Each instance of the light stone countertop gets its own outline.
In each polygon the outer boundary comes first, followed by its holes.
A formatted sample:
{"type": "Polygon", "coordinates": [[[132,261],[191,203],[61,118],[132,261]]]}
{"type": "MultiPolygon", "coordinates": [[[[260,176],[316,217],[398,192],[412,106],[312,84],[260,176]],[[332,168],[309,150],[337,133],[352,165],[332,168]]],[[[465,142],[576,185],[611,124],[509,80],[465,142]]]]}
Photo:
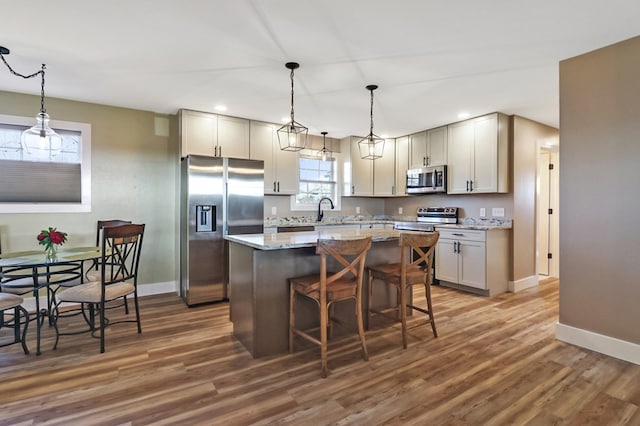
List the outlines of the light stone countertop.
{"type": "Polygon", "coordinates": [[[269,250],[290,249],[308,247],[315,247],[318,239],[354,239],[365,238],[371,236],[374,242],[398,239],[401,231],[390,229],[368,229],[329,230],[325,231],[321,230],[317,231],[291,232],[282,233],[262,234],[229,235],[225,237],[226,240],[244,245],[261,250],[269,250]]]}
{"type": "MultiPolygon", "coordinates": [[[[276,218],[272,217],[265,219],[265,227],[281,227],[312,226],[320,228],[324,226],[340,225],[371,224],[392,224],[396,222],[416,222],[416,216],[410,216],[395,217],[387,216],[347,216],[324,218],[322,222],[316,222],[315,217],[307,216],[301,216],[299,217],[290,217],[276,218]]],[[[440,227],[461,229],[488,230],[512,229],[512,220],[508,219],[492,218],[460,218],[458,224],[435,224],[436,227],[440,227]]]]}

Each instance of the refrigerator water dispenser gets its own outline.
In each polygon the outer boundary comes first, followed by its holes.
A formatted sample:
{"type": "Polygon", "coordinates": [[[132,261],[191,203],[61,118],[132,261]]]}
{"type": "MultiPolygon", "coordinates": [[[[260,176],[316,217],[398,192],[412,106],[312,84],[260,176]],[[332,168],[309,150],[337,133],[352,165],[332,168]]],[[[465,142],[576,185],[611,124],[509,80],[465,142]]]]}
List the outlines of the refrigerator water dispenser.
{"type": "Polygon", "coordinates": [[[206,205],[196,205],[196,232],[216,232],[216,225],[215,221],[216,213],[216,206],[206,205]]]}

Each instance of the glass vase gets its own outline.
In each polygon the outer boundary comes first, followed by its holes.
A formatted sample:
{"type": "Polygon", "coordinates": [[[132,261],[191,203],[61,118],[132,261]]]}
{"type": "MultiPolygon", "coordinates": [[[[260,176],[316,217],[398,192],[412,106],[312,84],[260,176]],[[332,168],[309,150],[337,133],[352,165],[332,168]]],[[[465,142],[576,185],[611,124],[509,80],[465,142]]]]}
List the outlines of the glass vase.
{"type": "Polygon", "coordinates": [[[45,249],[45,258],[47,263],[51,263],[56,261],[57,259],[57,246],[52,244],[45,249]]]}

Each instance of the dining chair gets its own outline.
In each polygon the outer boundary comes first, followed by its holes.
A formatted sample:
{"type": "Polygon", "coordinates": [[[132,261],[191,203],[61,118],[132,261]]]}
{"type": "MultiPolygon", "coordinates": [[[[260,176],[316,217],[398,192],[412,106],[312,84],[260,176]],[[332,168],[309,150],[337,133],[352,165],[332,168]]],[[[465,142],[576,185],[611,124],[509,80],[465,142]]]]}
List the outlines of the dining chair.
{"type": "MultiPolygon", "coordinates": [[[[98,247],[100,247],[102,242],[102,233],[104,228],[108,227],[119,226],[133,223],[131,221],[125,220],[115,219],[117,220],[98,220],[97,222],[95,244],[98,247]]],[[[85,272],[85,277],[87,281],[95,281],[99,280],[100,276],[99,263],[98,258],[92,262],[92,265],[87,268],[85,272]]]]}
{"type": "Polygon", "coordinates": [[[106,327],[114,324],[126,322],[136,322],[138,333],[142,333],[140,318],[137,287],[138,281],[138,270],[145,224],[126,224],[121,226],[104,227],[102,232],[101,247],[101,254],[98,264],[100,275],[98,280],[88,282],[63,290],[56,294],[54,313],[54,324],[56,332],[55,350],[60,335],[75,334],[89,331],[93,334],[99,332],[101,354],[105,351],[105,342],[104,333],[106,327]],[[60,306],[63,303],[85,304],[89,309],[88,330],[60,333],[57,321],[60,317],[60,306]],[[135,319],[123,319],[111,321],[106,318],[105,306],[107,302],[125,298],[132,295],[135,309],[135,319]],[[100,318],[96,324],[96,316],[100,318]]]}
{"type": "Polygon", "coordinates": [[[30,354],[26,344],[26,334],[29,322],[29,312],[22,306],[23,298],[17,295],[3,292],[0,292],[0,329],[5,328],[13,328],[13,340],[8,342],[0,342],[0,347],[2,347],[17,343],[21,343],[24,354],[30,354]],[[5,319],[7,315],[11,316],[9,320],[5,319]],[[22,332],[20,330],[22,325],[24,325],[22,332]]]}
{"type": "Polygon", "coordinates": [[[367,325],[371,323],[372,314],[378,314],[392,319],[401,323],[403,348],[407,349],[407,308],[414,309],[427,315],[427,321],[431,326],[434,337],[438,336],[433,312],[430,287],[433,279],[433,260],[435,248],[439,237],[438,231],[431,233],[400,233],[400,242],[401,258],[399,263],[392,263],[367,267],[369,286],[368,310],[367,325]],[[396,288],[397,302],[395,306],[378,308],[372,308],[373,284],[375,280],[379,280],[388,285],[396,288]],[[414,285],[424,285],[427,308],[419,307],[409,302],[407,291],[412,289],[414,285]],[[396,312],[395,316],[389,315],[389,312],[396,312]]]}
{"type": "Polygon", "coordinates": [[[289,278],[290,293],[289,314],[289,352],[292,353],[294,348],[294,334],[320,346],[321,350],[321,377],[326,378],[328,373],[327,360],[328,356],[327,339],[333,322],[340,323],[336,319],[330,316],[332,305],[336,302],[352,299],[355,301],[355,312],[363,359],[368,361],[368,354],[365,341],[362,308],[362,285],[366,255],[372,244],[371,238],[351,240],[337,240],[321,239],[317,241],[316,252],[320,257],[320,274],[289,278]],[[320,321],[319,339],[311,334],[309,329],[305,330],[296,328],[295,313],[296,295],[313,300],[318,305],[320,321]],[[343,267],[335,272],[328,271],[328,259],[333,259],[343,267]]]}
{"type": "MultiPolygon", "coordinates": [[[[113,219],[109,220],[97,220],[95,246],[100,247],[102,243],[102,235],[104,228],[124,225],[133,223],[131,221],[118,219],[113,219]]],[[[89,282],[100,281],[100,276],[99,259],[95,259],[85,272],[85,281],[89,282]]],[[[129,314],[128,305],[125,295],[122,301],[126,314],[129,314]]],[[[109,307],[110,308],[114,308],[121,305],[109,307]]]]}

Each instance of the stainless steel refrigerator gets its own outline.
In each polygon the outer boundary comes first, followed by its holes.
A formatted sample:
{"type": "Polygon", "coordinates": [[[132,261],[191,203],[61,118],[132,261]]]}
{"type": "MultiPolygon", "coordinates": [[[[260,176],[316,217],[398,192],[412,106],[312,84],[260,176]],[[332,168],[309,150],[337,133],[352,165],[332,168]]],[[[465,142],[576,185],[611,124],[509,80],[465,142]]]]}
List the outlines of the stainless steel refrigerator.
{"type": "Polygon", "coordinates": [[[264,161],[256,160],[190,155],[181,160],[180,241],[180,294],[188,306],[204,303],[226,300],[228,283],[228,242],[223,239],[225,235],[263,233],[264,177],[264,161]]]}

